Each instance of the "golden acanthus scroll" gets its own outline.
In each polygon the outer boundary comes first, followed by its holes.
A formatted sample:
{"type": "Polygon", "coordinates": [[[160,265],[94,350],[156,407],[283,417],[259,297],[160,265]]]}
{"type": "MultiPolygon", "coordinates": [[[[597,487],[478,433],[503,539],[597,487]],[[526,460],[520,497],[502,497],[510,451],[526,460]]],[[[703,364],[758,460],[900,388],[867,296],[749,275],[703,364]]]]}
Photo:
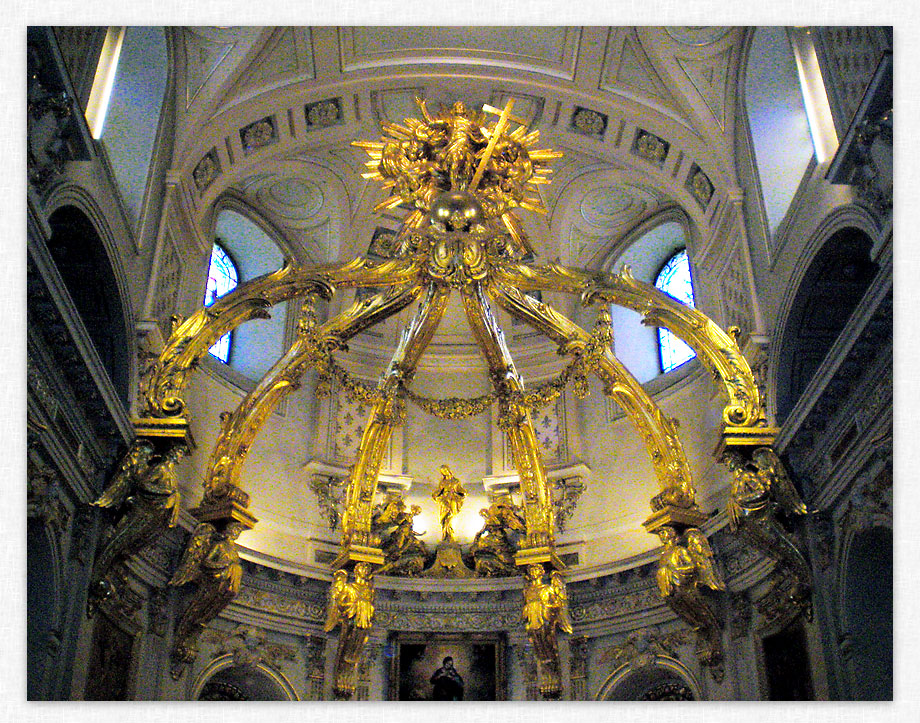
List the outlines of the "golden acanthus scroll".
{"type": "MultiPolygon", "coordinates": [[[[333,689],[339,698],[353,695],[356,670],[374,615],[373,575],[401,568],[401,549],[417,558],[404,568],[418,571],[420,548],[411,534],[411,512],[394,508],[387,519],[393,539],[383,549],[373,530],[381,460],[393,430],[404,422],[406,399],[449,418],[482,412],[485,404],[497,403],[499,424],[512,450],[520,481],[521,506],[484,510],[485,525],[477,540],[476,569],[490,575],[515,567],[523,573],[523,622],[537,655],[541,694],[550,700],[561,695],[556,631],[571,632],[563,564],[555,550],[554,506],[530,414],[535,401],[560,391],[529,389],[514,363],[492,309],[492,303],[551,338],[571,361],[561,385],[572,379],[584,394],[588,372],[601,379],[605,394],[622,407],[646,445],[660,484],[646,528],[664,541],[658,581],[665,601],[697,632],[700,661],[716,668],[722,657],[720,630],[706,591],[722,589],[702,527],[707,518],[697,505],[690,469],[673,420],[666,415],[611,351],[609,304],[617,304],[641,313],[646,324],[668,328],[694,350],[727,396],[718,458],[735,472],[735,523],[746,537],[800,577],[806,573],[774,523],[774,512],[787,489],[781,463],[774,457],[761,465],[778,430],[766,427],[759,390],[735,339],[701,312],[685,306],[624,271],[616,275],[553,264],[531,265],[533,250],[514,211],[519,208],[546,213],[535,187],[548,182],[548,162],[562,154],[534,148],[540,136],[512,115],[513,100],[503,109],[468,110],[459,102],[434,114],[419,100],[421,118],[385,124],[383,141],[354,143],[369,153],[367,177],[380,181],[389,194],[375,210],[410,209],[385,261],[358,258],[350,262],[304,269],[288,261],[282,269],[249,282],[175,326],[163,352],[142,378],[143,416],[136,423],[138,439],[99,505],[113,508],[130,494],[145,504],[124,506],[111,541],[97,561],[95,605],[112,592],[105,584],[113,564],[134,553],[174,523],[179,494],[170,483],[175,457],[191,446],[183,396],[189,375],[214,341],[243,322],[267,316],[269,308],[285,300],[305,300],[297,338],[291,348],[224,421],[207,468],[202,505],[192,511],[200,526],[185,556],[189,562],[173,583],[198,581],[199,591],[181,618],[173,644],[174,675],[195,658],[196,633],[230,601],[238,589],[231,541],[255,523],[239,481],[247,452],[270,412],[310,368],[319,372],[321,390],[343,373],[334,358],[350,337],[421,300],[376,390],[355,386],[350,392],[368,398],[371,410],[346,487],[340,553],[335,561],[327,630],[340,629],[333,689]],[[433,337],[453,291],[460,294],[473,335],[489,367],[493,392],[481,400],[426,401],[410,389],[417,363],[433,337]],[[570,293],[598,311],[591,333],[524,292],[534,290],[570,293]],[[320,325],[313,310],[314,301],[354,287],[378,290],[320,325]],[[506,520],[520,541],[512,551],[500,520],[506,520]]],[[[449,543],[452,506],[447,503],[441,524],[449,543]]]]}

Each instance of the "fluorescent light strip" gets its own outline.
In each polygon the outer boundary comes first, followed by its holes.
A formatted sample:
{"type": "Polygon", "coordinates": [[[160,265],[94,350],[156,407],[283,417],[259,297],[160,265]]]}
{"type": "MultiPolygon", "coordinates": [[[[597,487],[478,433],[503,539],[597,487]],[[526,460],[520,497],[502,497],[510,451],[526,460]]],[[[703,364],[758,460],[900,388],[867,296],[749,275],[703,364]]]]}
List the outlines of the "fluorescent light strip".
{"type": "Polygon", "coordinates": [[[97,140],[101,137],[117,70],[118,62],[126,31],[126,27],[111,27],[107,29],[85,115],[92,137],[97,140]]]}
{"type": "Polygon", "coordinates": [[[789,35],[795,58],[807,117],[818,164],[822,163],[834,155],[839,145],[838,139],[834,125],[825,87],[813,41],[809,31],[803,28],[789,28],[789,35]]]}

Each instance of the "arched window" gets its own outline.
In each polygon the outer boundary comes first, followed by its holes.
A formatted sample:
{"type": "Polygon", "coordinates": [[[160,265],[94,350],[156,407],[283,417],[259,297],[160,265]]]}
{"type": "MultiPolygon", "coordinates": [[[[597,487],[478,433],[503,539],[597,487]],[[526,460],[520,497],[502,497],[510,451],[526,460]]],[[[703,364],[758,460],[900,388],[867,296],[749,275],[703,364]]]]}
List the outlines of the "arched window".
{"type": "MultiPolygon", "coordinates": [[[[211,306],[217,299],[236,288],[238,284],[238,274],[236,266],[228,254],[219,244],[215,243],[212,248],[208,274],[207,285],[204,300],[204,306],[211,306]]],[[[231,332],[227,332],[209,350],[211,354],[225,364],[229,361],[231,341],[231,332]]]]}
{"type": "MultiPolygon", "coordinates": [[[[687,264],[688,226],[685,219],[676,213],[670,212],[649,221],[636,231],[634,240],[628,240],[619,255],[604,265],[605,270],[615,274],[628,267],[633,277],[638,280],[658,287],[684,303],[695,307],[689,269],[687,264]],[[680,279],[686,284],[682,289],[680,279]]],[[[669,333],[660,334],[657,328],[642,323],[643,314],[613,303],[610,310],[613,333],[613,350],[615,355],[640,384],[644,384],[660,377],[694,357],[679,340],[669,333]],[[662,338],[667,349],[685,349],[683,356],[665,351],[663,364],[662,338]]],[[[659,383],[656,389],[661,389],[677,379],[673,376],[659,383]]],[[[683,370],[689,373],[690,368],[684,365],[683,370]]]]}
{"type": "MultiPolygon", "coordinates": [[[[655,280],[656,287],[686,305],[694,308],[694,296],[689,263],[686,249],[682,249],[671,257],[660,270],[655,280]]],[[[666,373],[695,357],[695,353],[689,346],[667,329],[658,328],[658,345],[662,372],[666,373]]]]}

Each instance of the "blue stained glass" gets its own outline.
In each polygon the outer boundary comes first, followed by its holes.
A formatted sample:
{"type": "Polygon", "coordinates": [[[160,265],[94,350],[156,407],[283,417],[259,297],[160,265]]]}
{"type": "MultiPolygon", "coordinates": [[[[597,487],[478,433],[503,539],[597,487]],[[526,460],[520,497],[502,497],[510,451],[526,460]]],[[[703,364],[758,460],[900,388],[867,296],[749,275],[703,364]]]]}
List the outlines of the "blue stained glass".
{"type": "MultiPolygon", "coordinates": [[[[224,249],[216,243],[212,247],[204,305],[209,307],[220,297],[236,288],[238,284],[238,275],[236,267],[224,249]]],[[[224,363],[228,363],[231,343],[231,331],[219,338],[209,350],[211,354],[224,363]]]]}
{"type": "MultiPolygon", "coordinates": [[[[655,281],[656,287],[679,301],[694,308],[694,297],[689,262],[686,249],[680,251],[670,258],[659,273],[655,281]]],[[[695,352],[684,342],[668,330],[658,327],[659,348],[662,371],[668,372],[695,357],[695,352]]]]}

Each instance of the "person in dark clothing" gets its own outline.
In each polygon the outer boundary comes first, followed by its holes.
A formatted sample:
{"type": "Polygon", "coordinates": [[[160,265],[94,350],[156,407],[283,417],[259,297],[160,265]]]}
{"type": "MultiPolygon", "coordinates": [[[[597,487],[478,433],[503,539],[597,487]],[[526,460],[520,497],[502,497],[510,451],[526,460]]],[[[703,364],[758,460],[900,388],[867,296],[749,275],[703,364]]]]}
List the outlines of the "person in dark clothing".
{"type": "Polygon", "coordinates": [[[443,659],[441,667],[436,670],[430,680],[433,685],[433,700],[463,700],[464,683],[462,678],[454,667],[452,657],[448,656],[443,659]]]}

